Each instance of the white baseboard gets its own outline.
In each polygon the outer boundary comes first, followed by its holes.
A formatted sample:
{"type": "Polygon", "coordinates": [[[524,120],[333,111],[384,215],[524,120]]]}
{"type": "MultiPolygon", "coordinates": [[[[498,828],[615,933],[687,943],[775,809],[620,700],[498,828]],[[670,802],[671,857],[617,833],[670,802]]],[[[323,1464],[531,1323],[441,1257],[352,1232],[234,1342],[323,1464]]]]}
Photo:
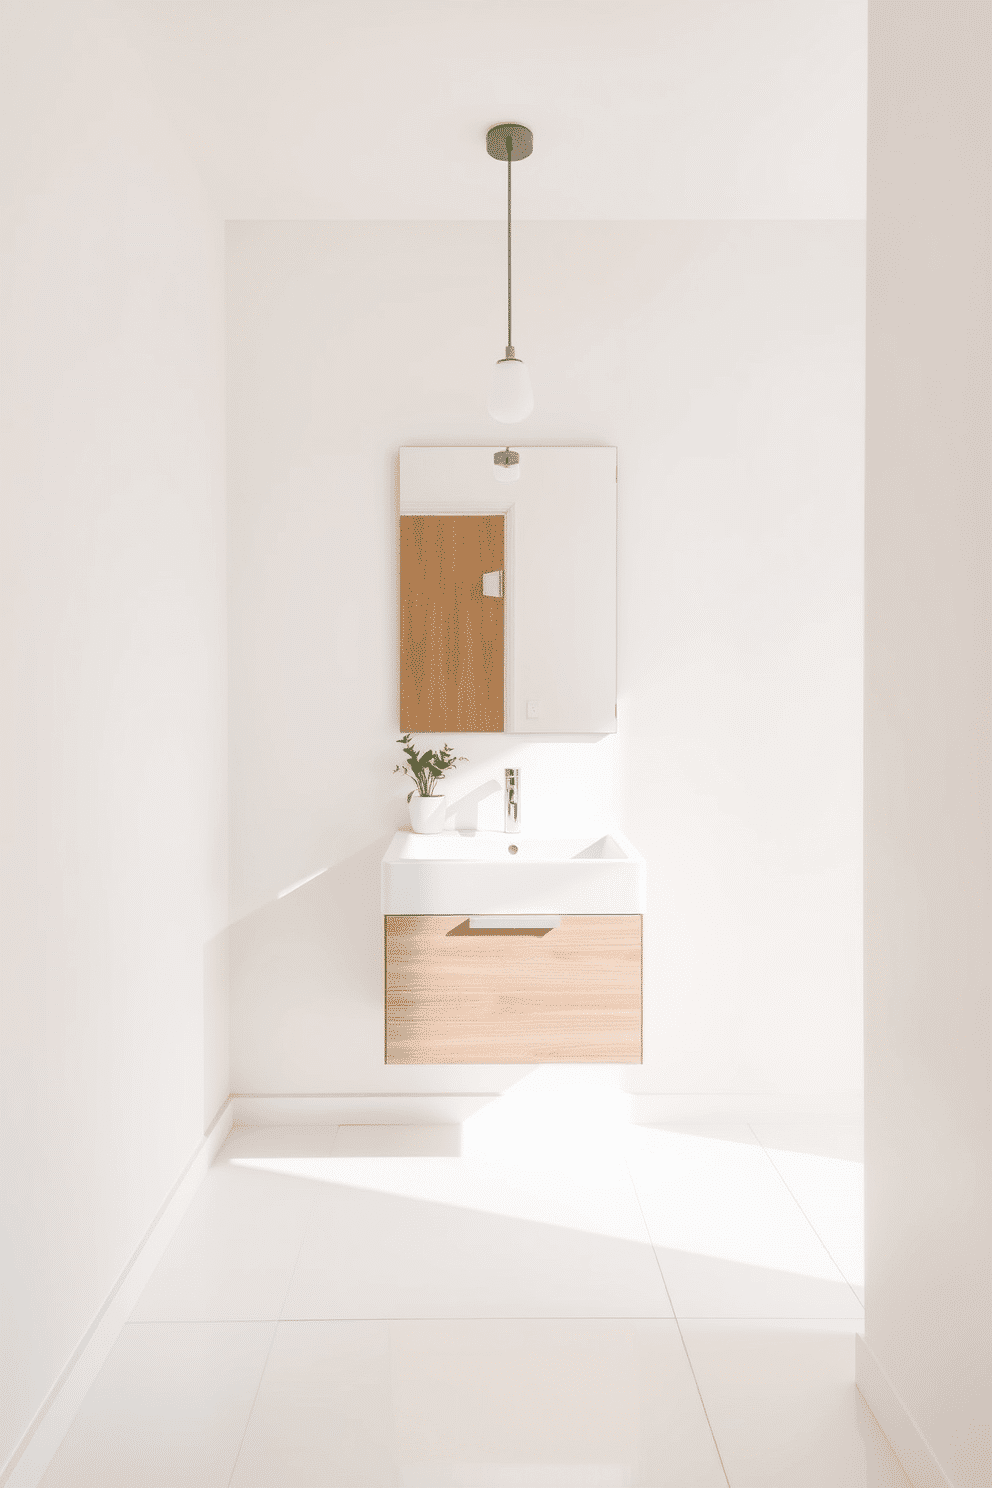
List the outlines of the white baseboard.
{"type": "MultiPolygon", "coordinates": [[[[415,1092],[308,1095],[269,1094],[236,1094],[231,1097],[235,1126],[326,1125],[374,1124],[397,1125],[436,1125],[459,1124],[500,1097],[500,1093],[435,1093],[415,1092]]],[[[818,1117],[863,1118],[863,1106],[859,1096],[769,1095],[750,1093],[638,1093],[630,1096],[633,1123],[646,1124],[814,1119],[818,1117]]]]}
{"type": "Polygon", "coordinates": [[[676,1093],[638,1093],[633,1096],[633,1121],[638,1124],[712,1122],[783,1121],[813,1119],[823,1117],[855,1120],[863,1119],[863,1100],[859,1094],[769,1094],[757,1092],[676,1093]]]}
{"type": "Polygon", "coordinates": [[[61,1443],[95,1377],[102,1366],[212,1162],[232,1128],[233,1116],[230,1100],[222,1108],[206,1136],[160,1208],[157,1215],[19,1443],[0,1472],[2,1488],[36,1488],[61,1443]]]}
{"type": "Polygon", "coordinates": [[[859,1334],[855,1338],[855,1376],[857,1388],[887,1438],[914,1488],[954,1488],[922,1432],[902,1401],[863,1336],[859,1334]]]}
{"type": "Polygon", "coordinates": [[[326,1125],[458,1125],[499,1097],[498,1093],[456,1094],[409,1093],[405,1094],[380,1094],[304,1095],[232,1095],[231,1102],[235,1126],[326,1125]]]}

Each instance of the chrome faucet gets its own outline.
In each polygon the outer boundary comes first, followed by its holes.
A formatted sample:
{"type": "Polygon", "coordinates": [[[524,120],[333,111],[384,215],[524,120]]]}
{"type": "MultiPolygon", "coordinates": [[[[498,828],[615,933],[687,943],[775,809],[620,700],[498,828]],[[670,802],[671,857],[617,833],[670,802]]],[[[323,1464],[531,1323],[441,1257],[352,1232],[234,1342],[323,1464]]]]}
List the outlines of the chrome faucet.
{"type": "Polygon", "coordinates": [[[509,832],[519,832],[521,828],[520,809],[520,768],[505,768],[504,806],[504,831],[509,832]]]}

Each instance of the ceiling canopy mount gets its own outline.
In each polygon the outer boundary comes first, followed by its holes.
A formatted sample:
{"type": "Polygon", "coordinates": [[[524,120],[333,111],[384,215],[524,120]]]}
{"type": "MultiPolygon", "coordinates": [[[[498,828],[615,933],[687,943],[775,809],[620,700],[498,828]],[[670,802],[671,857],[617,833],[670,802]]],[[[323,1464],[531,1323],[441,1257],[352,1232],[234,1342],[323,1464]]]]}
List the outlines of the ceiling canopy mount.
{"type": "Polygon", "coordinates": [[[533,132],[526,126],[516,123],[507,123],[494,126],[488,130],[486,140],[488,154],[493,158],[500,161],[507,161],[512,157],[515,162],[529,157],[533,150],[533,132]]]}

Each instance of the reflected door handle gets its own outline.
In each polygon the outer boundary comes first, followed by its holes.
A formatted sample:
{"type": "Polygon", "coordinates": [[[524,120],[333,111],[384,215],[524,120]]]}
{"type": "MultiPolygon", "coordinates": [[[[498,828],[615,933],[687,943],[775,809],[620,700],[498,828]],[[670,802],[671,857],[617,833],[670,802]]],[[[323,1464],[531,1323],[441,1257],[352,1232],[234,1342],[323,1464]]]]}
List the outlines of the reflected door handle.
{"type": "Polygon", "coordinates": [[[483,596],[499,598],[503,598],[503,574],[502,569],[483,573],[482,580],[482,590],[483,596]]]}

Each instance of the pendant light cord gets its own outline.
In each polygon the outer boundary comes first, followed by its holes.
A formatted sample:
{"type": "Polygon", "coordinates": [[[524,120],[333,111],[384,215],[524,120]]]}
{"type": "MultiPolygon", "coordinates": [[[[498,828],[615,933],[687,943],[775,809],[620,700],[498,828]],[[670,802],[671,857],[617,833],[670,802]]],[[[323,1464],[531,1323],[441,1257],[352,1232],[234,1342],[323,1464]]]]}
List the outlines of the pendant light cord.
{"type": "Polygon", "coordinates": [[[513,357],[512,326],[512,293],[511,270],[512,255],[511,238],[512,203],[511,176],[512,154],[512,135],[508,134],[506,139],[508,175],[507,179],[508,191],[507,222],[508,291],[508,314],[507,357],[513,357]]]}

